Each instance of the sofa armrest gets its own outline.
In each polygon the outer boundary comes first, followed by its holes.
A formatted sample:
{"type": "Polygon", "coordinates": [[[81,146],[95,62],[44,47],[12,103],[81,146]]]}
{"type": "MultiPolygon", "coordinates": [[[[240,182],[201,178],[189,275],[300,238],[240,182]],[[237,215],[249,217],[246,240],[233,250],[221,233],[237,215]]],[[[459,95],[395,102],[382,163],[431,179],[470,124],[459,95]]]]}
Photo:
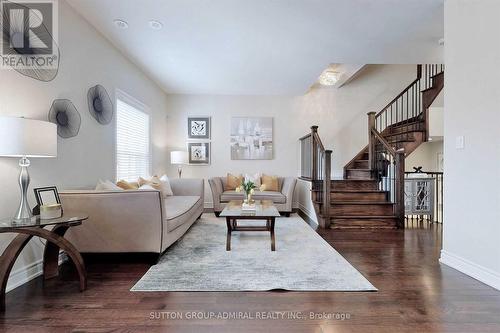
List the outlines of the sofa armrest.
{"type": "Polygon", "coordinates": [[[286,207],[287,211],[291,211],[292,210],[293,200],[294,191],[296,186],[297,179],[294,177],[286,177],[284,180],[282,188],[282,192],[286,197],[286,207]]]}
{"type": "Polygon", "coordinates": [[[161,237],[163,230],[164,208],[163,200],[159,191],[151,190],[111,191],[83,191],[64,191],[59,194],[64,211],[81,212],[89,215],[89,219],[80,226],[68,230],[66,237],[74,244],[79,251],[92,253],[101,252],[150,252],[159,253],[161,249],[161,237]]]}
{"type": "Polygon", "coordinates": [[[170,179],[169,180],[174,196],[200,196],[203,200],[204,196],[204,179],[184,179],[170,179]]]}
{"type": "Polygon", "coordinates": [[[209,179],[209,184],[211,188],[212,195],[213,201],[213,207],[215,212],[220,212],[222,209],[220,198],[224,191],[222,182],[220,178],[221,177],[214,177],[209,179]]]}

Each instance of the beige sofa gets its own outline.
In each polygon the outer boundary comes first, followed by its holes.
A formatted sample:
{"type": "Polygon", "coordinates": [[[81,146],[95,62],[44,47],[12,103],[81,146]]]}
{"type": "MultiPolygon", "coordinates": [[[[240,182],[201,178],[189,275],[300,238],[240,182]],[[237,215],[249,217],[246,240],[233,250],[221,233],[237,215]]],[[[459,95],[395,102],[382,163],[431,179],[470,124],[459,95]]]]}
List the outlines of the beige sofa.
{"type": "MultiPolygon", "coordinates": [[[[272,200],[278,211],[288,217],[292,211],[293,195],[297,180],[293,177],[278,177],[280,192],[268,191],[255,191],[252,197],[256,200],[272,200]]],[[[211,188],[213,198],[214,212],[217,217],[229,201],[234,200],[243,200],[244,196],[243,192],[229,191],[225,191],[227,177],[214,177],[209,179],[209,184],[211,188]]]]}
{"type": "Polygon", "coordinates": [[[202,214],[204,206],[204,181],[200,179],[172,179],[170,182],[174,195],[162,199],[159,191],[151,190],[103,191],[67,191],[59,193],[64,210],[89,214],[89,219],[80,226],[68,230],[66,237],[81,253],[124,253],[139,252],[161,254],[172,244],[181,237],[202,214]]]}

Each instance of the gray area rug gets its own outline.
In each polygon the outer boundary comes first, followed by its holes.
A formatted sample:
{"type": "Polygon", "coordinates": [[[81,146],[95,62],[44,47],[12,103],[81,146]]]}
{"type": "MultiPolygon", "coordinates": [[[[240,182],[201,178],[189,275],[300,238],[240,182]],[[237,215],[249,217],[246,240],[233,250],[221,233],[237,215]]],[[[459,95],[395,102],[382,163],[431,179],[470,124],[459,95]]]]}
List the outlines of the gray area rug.
{"type": "MultiPolygon", "coordinates": [[[[373,291],[378,290],[299,217],[295,215],[289,218],[276,218],[276,252],[270,250],[270,232],[233,232],[231,251],[225,251],[226,233],[225,218],[217,218],[211,214],[203,214],[202,218],[194,224],[184,237],[168,249],[157,264],[151,267],[130,291],[264,291],[278,289],[294,291],[373,291]]],[[[247,224],[261,224],[266,222],[260,221],[248,221],[247,224]]]]}

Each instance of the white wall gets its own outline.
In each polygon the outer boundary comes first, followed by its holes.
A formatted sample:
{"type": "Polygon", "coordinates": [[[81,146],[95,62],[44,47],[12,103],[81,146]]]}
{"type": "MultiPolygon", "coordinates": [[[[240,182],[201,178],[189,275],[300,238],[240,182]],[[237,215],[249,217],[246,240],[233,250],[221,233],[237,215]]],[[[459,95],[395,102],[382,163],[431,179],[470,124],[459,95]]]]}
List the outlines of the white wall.
{"type": "Polygon", "coordinates": [[[414,171],[413,167],[417,167],[422,166],[422,171],[436,172],[441,171],[438,168],[438,154],[443,152],[443,141],[434,141],[432,142],[425,142],[422,144],[405,159],[405,169],[410,172],[414,171]]]}
{"type": "Polygon", "coordinates": [[[500,65],[500,45],[498,41],[500,2],[495,0],[474,1],[470,0],[446,0],[445,5],[445,64],[446,62],[444,127],[445,141],[445,199],[443,247],[440,261],[500,290],[500,139],[497,127],[500,122],[500,92],[498,84],[498,69],[500,65]],[[465,136],[465,149],[456,149],[456,138],[460,136],[465,136]]]}
{"type": "MultiPolygon", "coordinates": [[[[149,106],[153,122],[152,135],[153,147],[153,169],[159,173],[165,172],[166,160],[166,96],[161,89],[126,59],[116,49],[85,21],[64,1],[59,1],[59,44],[61,52],[61,61],[59,73],[54,81],[46,83],[27,78],[13,71],[2,70],[0,74],[0,115],[5,116],[22,116],[46,121],[49,109],[53,100],[59,98],[66,98],[72,101],[80,113],[82,120],[80,132],[77,137],[65,140],[58,138],[58,159],[33,159],[30,171],[32,181],[31,188],[47,185],[55,185],[62,189],[84,187],[93,187],[99,178],[114,179],[114,139],[115,135],[114,124],[106,126],[99,125],[89,114],[86,99],[87,89],[96,84],[102,84],[114,99],[115,88],[119,88],[149,106]]],[[[2,188],[0,195],[0,216],[4,217],[13,216],[19,199],[19,192],[17,180],[19,170],[16,159],[8,159],[0,158],[0,181],[2,188]]],[[[31,241],[19,258],[14,269],[18,271],[24,267],[31,267],[31,273],[36,274],[43,249],[38,241],[31,241]]],[[[0,247],[2,251],[13,237],[12,235],[0,235],[0,247]]],[[[21,272],[11,280],[10,288],[25,277],[21,272]]],[[[30,188],[31,205],[35,202],[30,188]]]]}
{"type": "MultiPolygon", "coordinates": [[[[252,173],[259,172],[288,176],[297,176],[299,167],[299,145],[298,138],[308,133],[311,125],[318,125],[320,135],[326,148],[334,149],[332,162],[335,176],[342,176],[342,168],[350,160],[367,144],[367,112],[380,110],[416,78],[416,65],[370,65],[357,78],[341,88],[314,88],[303,96],[221,96],[199,95],[168,95],[168,122],[167,129],[169,150],[186,149],[188,116],[212,116],[212,163],[208,166],[184,166],[184,176],[206,178],[224,175],[228,172],[239,173],[252,173]],[[229,135],[230,121],[232,116],[268,116],[274,118],[274,159],[261,161],[234,161],[230,159],[230,139],[229,135]]],[[[299,188],[297,195],[300,204],[307,205],[307,189],[299,188]]],[[[206,188],[206,206],[211,208],[212,202],[210,190],[207,183],[206,188]]],[[[168,172],[172,176],[176,177],[176,167],[171,165],[168,172]]]]}

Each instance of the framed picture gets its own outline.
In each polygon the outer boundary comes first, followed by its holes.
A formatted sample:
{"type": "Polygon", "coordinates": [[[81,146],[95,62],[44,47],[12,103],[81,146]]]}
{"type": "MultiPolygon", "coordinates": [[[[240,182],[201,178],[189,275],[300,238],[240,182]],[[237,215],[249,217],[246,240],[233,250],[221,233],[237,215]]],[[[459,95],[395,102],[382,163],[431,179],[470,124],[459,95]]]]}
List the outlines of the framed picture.
{"type": "Polygon", "coordinates": [[[210,164],[210,142],[189,142],[188,145],[189,164],[196,165],[206,165],[210,164]]]}
{"type": "Polygon", "coordinates": [[[188,139],[210,139],[211,135],[211,117],[188,117],[188,139]]]}
{"type": "Polygon", "coordinates": [[[273,117],[233,117],[231,120],[230,138],[231,160],[268,160],[273,159],[273,117]]]}
{"type": "Polygon", "coordinates": [[[44,205],[48,205],[59,204],[61,203],[57,189],[54,185],[50,187],[34,188],[34,192],[35,196],[38,206],[44,205]]]}

